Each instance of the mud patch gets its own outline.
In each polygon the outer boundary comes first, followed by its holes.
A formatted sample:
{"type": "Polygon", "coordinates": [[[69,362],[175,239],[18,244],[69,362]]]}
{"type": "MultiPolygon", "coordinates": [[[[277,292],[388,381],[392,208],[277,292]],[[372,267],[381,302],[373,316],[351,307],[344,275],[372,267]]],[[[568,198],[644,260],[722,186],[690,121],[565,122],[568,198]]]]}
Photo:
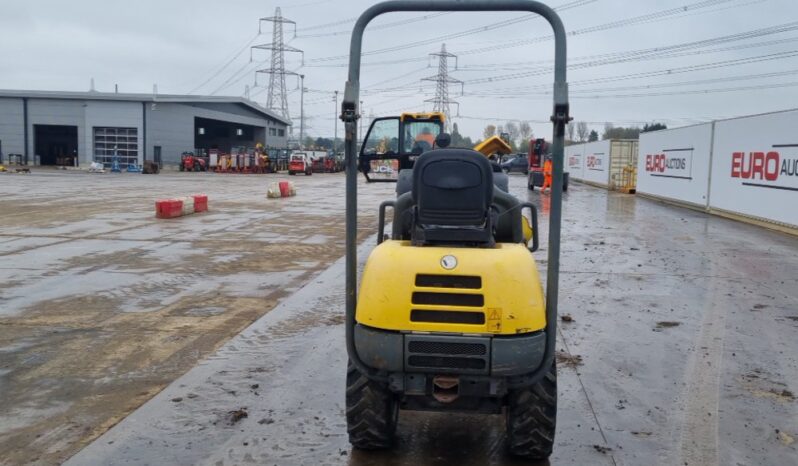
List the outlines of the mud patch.
{"type": "Polygon", "coordinates": [[[556,360],[558,364],[566,367],[575,368],[582,365],[583,363],[581,355],[573,355],[561,350],[556,353],[556,360]]]}
{"type": "Polygon", "coordinates": [[[681,322],[675,321],[659,321],[661,322],[657,322],[655,328],[652,330],[657,331],[662,331],[663,329],[676,327],[681,325],[681,322]]]}
{"type": "Polygon", "coordinates": [[[787,389],[785,384],[781,382],[770,380],[767,374],[762,371],[756,369],[740,377],[740,382],[744,389],[757,398],[769,399],[777,402],[786,403],[794,402],[796,398],[794,394],[791,390],[787,389]]]}

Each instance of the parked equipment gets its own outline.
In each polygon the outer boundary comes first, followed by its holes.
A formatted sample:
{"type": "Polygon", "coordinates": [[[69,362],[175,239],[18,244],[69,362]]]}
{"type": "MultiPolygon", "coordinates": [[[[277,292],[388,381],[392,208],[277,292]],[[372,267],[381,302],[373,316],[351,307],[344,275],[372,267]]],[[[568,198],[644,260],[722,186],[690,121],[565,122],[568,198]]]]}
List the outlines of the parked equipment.
{"type": "MultiPolygon", "coordinates": [[[[347,371],[346,412],[349,440],[358,449],[376,449],[391,446],[400,409],[506,413],[508,448],[513,454],[529,458],[547,458],[552,452],[555,429],[557,390],[556,385],[555,348],[562,197],[563,146],[565,126],[570,119],[567,95],[565,30],[557,14],[549,7],[531,0],[437,0],[396,0],[373,5],[357,20],[352,34],[348,77],[341,112],[346,134],[346,342],[349,364],[347,371]],[[357,288],[358,248],[356,151],[362,34],[371,19],[392,11],[489,11],[493,10],[534,12],[543,16],[552,25],[555,41],[553,139],[554,182],[550,206],[546,292],[545,297],[532,253],[538,240],[535,208],[494,187],[493,168],[483,155],[473,150],[441,148],[425,151],[413,161],[411,190],[380,206],[378,241],[363,269],[359,294],[357,288]],[[385,209],[394,207],[391,234],[384,234],[385,209]],[[522,218],[524,208],[531,212],[531,225],[522,218]]],[[[398,150],[389,133],[377,139],[398,150]]],[[[375,143],[367,136],[361,156],[375,143]]],[[[438,147],[446,147],[446,137],[438,137],[438,147]]]]}
{"type": "Polygon", "coordinates": [[[142,169],[142,173],[145,174],[157,174],[160,172],[160,168],[157,162],[153,161],[144,161],[143,164],[142,169]]]}
{"type": "Polygon", "coordinates": [[[382,117],[373,120],[368,130],[360,151],[360,160],[358,169],[366,178],[368,182],[382,181],[397,182],[401,170],[412,168],[415,161],[419,155],[433,148],[435,139],[443,130],[445,114],[438,112],[431,113],[404,113],[399,116],[382,117]]]}
{"type": "Polygon", "coordinates": [[[198,172],[207,170],[208,162],[204,157],[200,157],[196,156],[194,152],[186,151],[181,154],[181,160],[179,166],[179,171],[193,171],[198,172]]]}
{"type": "MultiPolygon", "coordinates": [[[[533,191],[535,187],[542,187],[544,183],[544,177],[543,168],[546,158],[551,156],[551,145],[542,138],[530,140],[528,156],[529,162],[528,183],[528,189],[533,191]]],[[[569,172],[563,172],[563,191],[567,191],[569,182],[569,172]]]]}
{"type": "Polygon", "coordinates": [[[289,163],[288,170],[289,175],[295,175],[298,173],[303,173],[308,176],[312,175],[312,169],[311,164],[306,153],[300,152],[295,152],[291,154],[289,163]]]}

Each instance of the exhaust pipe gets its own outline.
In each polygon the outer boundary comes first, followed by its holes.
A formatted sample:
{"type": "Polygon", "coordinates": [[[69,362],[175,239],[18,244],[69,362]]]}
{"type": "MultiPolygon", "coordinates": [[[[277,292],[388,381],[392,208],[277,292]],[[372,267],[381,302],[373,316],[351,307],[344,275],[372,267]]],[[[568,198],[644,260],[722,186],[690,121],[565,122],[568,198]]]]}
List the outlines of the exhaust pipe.
{"type": "Polygon", "coordinates": [[[459,396],[459,378],[448,376],[435,376],[433,379],[433,396],[438,402],[445,403],[450,403],[456,400],[459,396]]]}

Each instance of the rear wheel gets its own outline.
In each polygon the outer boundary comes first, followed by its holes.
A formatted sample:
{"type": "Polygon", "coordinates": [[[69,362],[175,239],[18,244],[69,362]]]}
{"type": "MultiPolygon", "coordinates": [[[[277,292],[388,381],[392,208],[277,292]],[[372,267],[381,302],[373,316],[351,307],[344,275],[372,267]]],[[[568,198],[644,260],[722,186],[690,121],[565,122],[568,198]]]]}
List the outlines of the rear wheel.
{"type": "Polygon", "coordinates": [[[532,386],[511,390],[508,395],[508,403],[506,416],[507,424],[507,440],[510,453],[514,455],[530,459],[546,459],[552,454],[556,426],[557,396],[556,366],[554,361],[549,371],[539,382],[532,386]]]}
{"type": "Polygon", "coordinates": [[[347,373],[346,406],[347,428],[350,442],[354,447],[367,450],[384,449],[390,447],[392,443],[398,419],[398,403],[393,393],[388,389],[387,385],[371,380],[361,373],[349,362],[347,373]]]}

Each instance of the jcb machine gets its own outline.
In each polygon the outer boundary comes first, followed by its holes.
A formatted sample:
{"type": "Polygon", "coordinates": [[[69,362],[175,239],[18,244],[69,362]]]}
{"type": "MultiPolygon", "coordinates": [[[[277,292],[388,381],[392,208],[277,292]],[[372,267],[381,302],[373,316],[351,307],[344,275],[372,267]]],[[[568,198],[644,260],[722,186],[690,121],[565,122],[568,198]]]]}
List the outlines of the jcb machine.
{"type": "MultiPolygon", "coordinates": [[[[341,115],[346,131],[346,344],[349,360],[346,381],[346,415],[350,442],[358,449],[388,448],[392,443],[400,409],[505,414],[509,451],[525,458],[545,458],[551,454],[554,441],[557,399],[555,347],[561,219],[564,127],[570,118],[567,98],[565,29],[556,13],[545,4],[527,0],[397,0],[376,4],[361,14],[352,33],[348,74],[341,115]],[[372,251],[363,270],[359,293],[357,287],[357,195],[356,150],[362,35],[370,21],[383,13],[419,11],[515,11],[541,14],[554,29],[555,49],[553,127],[553,183],[549,223],[547,275],[545,295],[532,252],[538,245],[535,208],[494,187],[492,168],[484,155],[469,149],[440,148],[421,153],[413,165],[411,190],[380,206],[380,218],[384,220],[386,207],[393,206],[393,222],[388,236],[380,223],[379,245],[372,251]],[[521,210],[530,209],[532,224],[523,221],[521,210]]],[[[398,126],[384,138],[401,140],[403,133],[398,126]]],[[[446,136],[441,135],[438,146],[446,146],[446,136]]]]}
{"type": "Polygon", "coordinates": [[[397,182],[399,171],[412,168],[415,161],[422,153],[432,149],[436,138],[443,130],[445,114],[437,112],[431,113],[403,113],[399,116],[386,117],[374,119],[369,128],[360,151],[358,168],[369,182],[387,181],[392,182],[397,182]]]}

